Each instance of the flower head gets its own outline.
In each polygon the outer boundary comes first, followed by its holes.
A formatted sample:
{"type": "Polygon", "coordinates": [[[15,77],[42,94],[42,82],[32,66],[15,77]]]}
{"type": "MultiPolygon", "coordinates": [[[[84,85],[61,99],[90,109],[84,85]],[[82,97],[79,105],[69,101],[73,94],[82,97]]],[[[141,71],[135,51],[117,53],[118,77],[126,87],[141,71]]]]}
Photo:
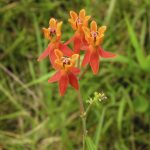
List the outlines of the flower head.
{"type": "Polygon", "coordinates": [[[104,37],[104,33],[106,29],[106,26],[99,27],[97,30],[97,23],[94,21],[92,21],[90,25],[90,29],[86,27],[83,27],[83,30],[85,34],[85,38],[88,44],[88,48],[87,49],[83,60],[82,65],[83,66],[87,65],[89,63],[91,67],[94,74],[97,74],[99,69],[99,62],[100,56],[104,58],[111,58],[116,56],[116,55],[110,52],[104,51],[102,47],[100,46],[104,37]]]}
{"type": "Polygon", "coordinates": [[[83,30],[85,34],[85,38],[89,45],[98,46],[102,43],[104,37],[104,33],[106,30],[106,26],[102,26],[98,28],[97,27],[97,23],[94,21],[92,21],[90,25],[90,29],[86,27],[83,27],[83,30]]]}
{"type": "Polygon", "coordinates": [[[51,18],[49,22],[49,28],[47,29],[48,28],[43,28],[44,34],[46,38],[50,40],[50,42],[48,46],[40,56],[39,55],[38,61],[40,61],[48,56],[49,56],[49,58],[53,67],[55,67],[55,64],[54,64],[56,57],[54,51],[54,49],[59,49],[67,56],[71,56],[73,52],[64,44],[62,44],[60,40],[61,38],[61,32],[62,20],[61,22],[57,22],[56,20],[57,19],[51,18]]]}
{"type": "Polygon", "coordinates": [[[59,90],[61,95],[64,95],[68,86],[69,82],[73,88],[74,87],[77,91],[79,87],[78,82],[76,75],[78,75],[80,71],[79,69],[75,67],[75,65],[76,61],[79,56],[78,54],[74,54],[70,57],[68,57],[64,56],[62,52],[60,50],[56,49],[55,48],[56,61],[55,59],[56,68],[57,72],[48,80],[49,83],[56,82],[58,81],[59,85],[59,90]]]}
{"type": "Polygon", "coordinates": [[[77,12],[71,11],[70,10],[70,14],[71,18],[67,20],[70,22],[70,23],[73,29],[77,31],[75,32],[73,37],[69,39],[66,43],[66,45],[72,42],[73,40],[74,46],[74,52],[78,54],[79,54],[80,50],[82,49],[82,50],[86,48],[84,47],[88,44],[87,43],[85,39],[85,36],[82,28],[85,27],[89,26],[88,25],[88,22],[90,18],[90,16],[86,16],[86,14],[85,9],[84,9],[80,10],[79,14],[75,13],[77,12]]]}
{"type": "Polygon", "coordinates": [[[69,19],[68,20],[74,30],[78,30],[81,31],[83,26],[85,26],[85,28],[88,24],[88,20],[89,20],[91,16],[86,16],[86,14],[85,9],[84,9],[80,10],[79,14],[75,13],[77,12],[71,11],[70,10],[70,14],[71,18],[69,19]]]}
{"type": "Polygon", "coordinates": [[[55,52],[56,58],[55,63],[57,67],[55,67],[59,70],[62,70],[66,72],[68,72],[70,69],[71,68],[75,66],[76,61],[79,56],[78,54],[73,54],[71,57],[63,56],[63,54],[60,50],[56,49],[55,48],[55,52]]]}
{"type": "Polygon", "coordinates": [[[43,28],[43,31],[45,36],[50,42],[47,47],[40,56],[39,55],[38,61],[40,61],[48,56],[49,56],[50,61],[52,66],[56,71],[56,73],[47,81],[50,83],[54,82],[58,82],[59,86],[59,90],[61,95],[64,95],[66,91],[69,84],[78,91],[79,88],[77,76],[80,72],[80,70],[79,69],[75,67],[76,61],[77,60],[79,56],[80,50],[85,50],[85,54],[82,63],[83,68],[86,64],[90,64],[91,67],[94,74],[97,74],[99,69],[99,63],[100,57],[108,58],[115,57],[116,55],[110,52],[104,51],[104,50],[101,46],[104,36],[104,34],[106,30],[106,26],[104,26],[97,28],[97,25],[95,21],[91,21],[90,28],[87,27],[90,16],[86,16],[86,14],[85,9],[81,9],[78,15],[75,11],[70,11],[70,16],[72,17],[68,19],[68,20],[72,27],[75,31],[74,35],[66,42],[64,43],[61,42],[61,32],[62,20],[61,22],[57,22],[57,20],[53,18],[52,17],[49,21],[49,27],[47,28],[43,28]],[[73,42],[73,52],[67,45],[72,42],[73,42]]]}
{"type": "Polygon", "coordinates": [[[43,31],[46,38],[52,41],[55,41],[60,40],[61,37],[61,33],[62,21],[61,22],[57,22],[57,20],[53,18],[52,17],[49,21],[49,27],[47,28],[43,28],[43,31]]]}

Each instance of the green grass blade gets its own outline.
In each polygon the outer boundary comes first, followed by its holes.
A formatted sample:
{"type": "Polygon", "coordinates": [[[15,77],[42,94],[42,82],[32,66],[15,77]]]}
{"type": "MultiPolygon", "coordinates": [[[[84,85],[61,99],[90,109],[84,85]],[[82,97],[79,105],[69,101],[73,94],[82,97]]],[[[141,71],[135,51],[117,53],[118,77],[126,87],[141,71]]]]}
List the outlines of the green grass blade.
{"type": "Polygon", "coordinates": [[[131,43],[135,50],[136,57],[142,69],[145,69],[145,64],[146,66],[145,59],[145,58],[141,47],[138,41],[137,37],[133,28],[130,22],[130,21],[126,15],[125,14],[125,19],[129,35],[129,37],[131,41],[131,43]]]}
{"type": "Polygon", "coordinates": [[[90,137],[86,137],[85,141],[86,141],[87,150],[97,150],[95,145],[90,137]]]}
{"type": "Polygon", "coordinates": [[[122,123],[124,115],[124,111],[127,103],[126,102],[123,98],[120,102],[118,113],[117,121],[117,125],[120,132],[122,129],[122,123]]]}

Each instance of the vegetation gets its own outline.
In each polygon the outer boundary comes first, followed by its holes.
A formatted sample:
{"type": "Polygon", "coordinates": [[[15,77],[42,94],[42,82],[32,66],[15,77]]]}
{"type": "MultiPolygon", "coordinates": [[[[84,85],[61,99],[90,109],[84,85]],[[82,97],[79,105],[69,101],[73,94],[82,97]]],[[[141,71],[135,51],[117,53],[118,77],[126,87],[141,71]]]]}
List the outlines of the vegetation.
{"type": "Polygon", "coordinates": [[[65,41],[73,35],[73,31],[67,20],[69,16],[69,11],[72,10],[78,11],[84,7],[89,15],[90,13],[99,25],[108,25],[103,44],[104,49],[118,54],[118,57],[114,59],[101,59],[100,70],[97,76],[93,76],[90,66],[80,82],[81,91],[85,106],[89,105],[88,101],[95,98],[95,92],[104,92],[107,98],[93,105],[88,113],[87,120],[87,127],[89,136],[86,140],[86,150],[149,150],[150,148],[150,101],[150,55],[149,51],[150,33],[149,29],[150,23],[148,11],[150,4],[149,0],[141,0],[137,1],[125,0],[108,0],[104,1],[100,0],[87,0],[83,1],[77,0],[72,1],[62,0],[13,0],[0,0],[0,18],[1,22],[0,33],[0,149],[7,150],[80,150],[82,146],[82,129],[81,120],[79,117],[79,107],[77,97],[77,93],[70,87],[62,98],[59,94],[57,84],[49,84],[47,81],[54,72],[51,67],[47,58],[39,63],[36,59],[46,47],[49,42],[43,38],[42,27],[47,27],[49,19],[53,17],[63,21],[62,31],[63,31],[62,39],[65,41]]]}

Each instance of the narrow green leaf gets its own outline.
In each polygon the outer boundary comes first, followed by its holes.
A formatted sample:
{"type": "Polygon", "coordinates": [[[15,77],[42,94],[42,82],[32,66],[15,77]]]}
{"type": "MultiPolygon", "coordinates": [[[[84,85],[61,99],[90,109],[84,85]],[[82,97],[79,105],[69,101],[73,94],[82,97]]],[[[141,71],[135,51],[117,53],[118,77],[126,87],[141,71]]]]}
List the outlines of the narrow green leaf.
{"type": "Polygon", "coordinates": [[[111,0],[108,11],[106,17],[105,21],[107,25],[108,24],[109,24],[110,21],[112,16],[114,13],[113,12],[115,8],[116,0],[111,0]]]}
{"type": "Polygon", "coordinates": [[[146,64],[144,55],[141,47],[138,41],[137,37],[133,28],[127,16],[125,14],[125,19],[129,35],[129,37],[131,41],[131,43],[135,50],[136,57],[142,69],[145,69],[146,64]]]}
{"type": "Polygon", "coordinates": [[[86,137],[85,141],[86,141],[87,150],[97,150],[95,145],[90,137],[86,137]]]}
{"type": "MultiPolygon", "coordinates": [[[[95,140],[96,148],[98,148],[98,145],[101,137],[102,127],[104,122],[104,118],[106,111],[107,107],[105,108],[103,108],[103,110],[101,114],[101,117],[98,124],[95,135],[95,140]]],[[[98,113],[98,115],[99,115],[99,114],[98,113]]]]}
{"type": "Polygon", "coordinates": [[[28,84],[24,84],[24,87],[18,88],[18,90],[22,90],[28,87],[35,85],[44,81],[51,77],[51,75],[54,73],[52,72],[51,72],[47,74],[42,76],[41,77],[31,81],[31,82],[26,83],[28,84]]]}
{"type": "Polygon", "coordinates": [[[126,100],[122,99],[120,103],[118,112],[117,123],[118,128],[121,132],[122,128],[122,123],[124,115],[124,111],[127,103],[126,104],[126,100]]]}

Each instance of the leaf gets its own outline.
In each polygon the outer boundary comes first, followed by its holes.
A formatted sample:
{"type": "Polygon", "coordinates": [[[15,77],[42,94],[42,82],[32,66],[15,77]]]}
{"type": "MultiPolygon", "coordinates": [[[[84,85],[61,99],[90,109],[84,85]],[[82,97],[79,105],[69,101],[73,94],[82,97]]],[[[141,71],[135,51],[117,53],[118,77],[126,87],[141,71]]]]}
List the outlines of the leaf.
{"type": "MultiPolygon", "coordinates": [[[[101,138],[102,129],[104,122],[105,115],[107,108],[106,106],[105,108],[103,108],[99,122],[97,126],[96,132],[95,135],[95,140],[96,148],[98,148],[98,145],[101,138]]],[[[98,114],[99,116],[99,113],[98,114]]]]}
{"type": "Polygon", "coordinates": [[[129,35],[129,37],[131,41],[131,43],[135,50],[136,57],[139,63],[141,68],[145,70],[147,70],[146,67],[146,63],[144,54],[138,40],[135,32],[132,26],[132,25],[129,20],[127,16],[125,14],[125,19],[129,35]]]}
{"type": "Polygon", "coordinates": [[[87,150],[97,150],[95,145],[90,137],[86,137],[85,141],[86,141],[87,150]]]}
{"type": "Polygon", "coordinates": [[[150,55],[148,55],[146,59],[146,68],[149,72],[150,70],[150,55]]]}
{"type": "Polygon", "coordinates": [[[135,111],[140,113],[144,113],[148,110],[149,104],[148,100],[141,96],[138,96],[137,99],[134,100],[133,104],[135,111]]]}
{"type": "Polygon", "coordinates": [[[109,24],[113,14],[114,14],[113,11],[115,10],[115,6],[117,1],[115,0],[111,0],[109,4],[109,6],[106,17],[105,22],[107,24],[109,24]]]}
{"type": "Polygon", "coordinates": [[[120,106],[118,111],[117,124],[119,130],[121,131],[122,127],[122,123],[124,115],[124,111],[127,103],[126,102],[124,99],[122,99],[119,106],[120,106]]]}

